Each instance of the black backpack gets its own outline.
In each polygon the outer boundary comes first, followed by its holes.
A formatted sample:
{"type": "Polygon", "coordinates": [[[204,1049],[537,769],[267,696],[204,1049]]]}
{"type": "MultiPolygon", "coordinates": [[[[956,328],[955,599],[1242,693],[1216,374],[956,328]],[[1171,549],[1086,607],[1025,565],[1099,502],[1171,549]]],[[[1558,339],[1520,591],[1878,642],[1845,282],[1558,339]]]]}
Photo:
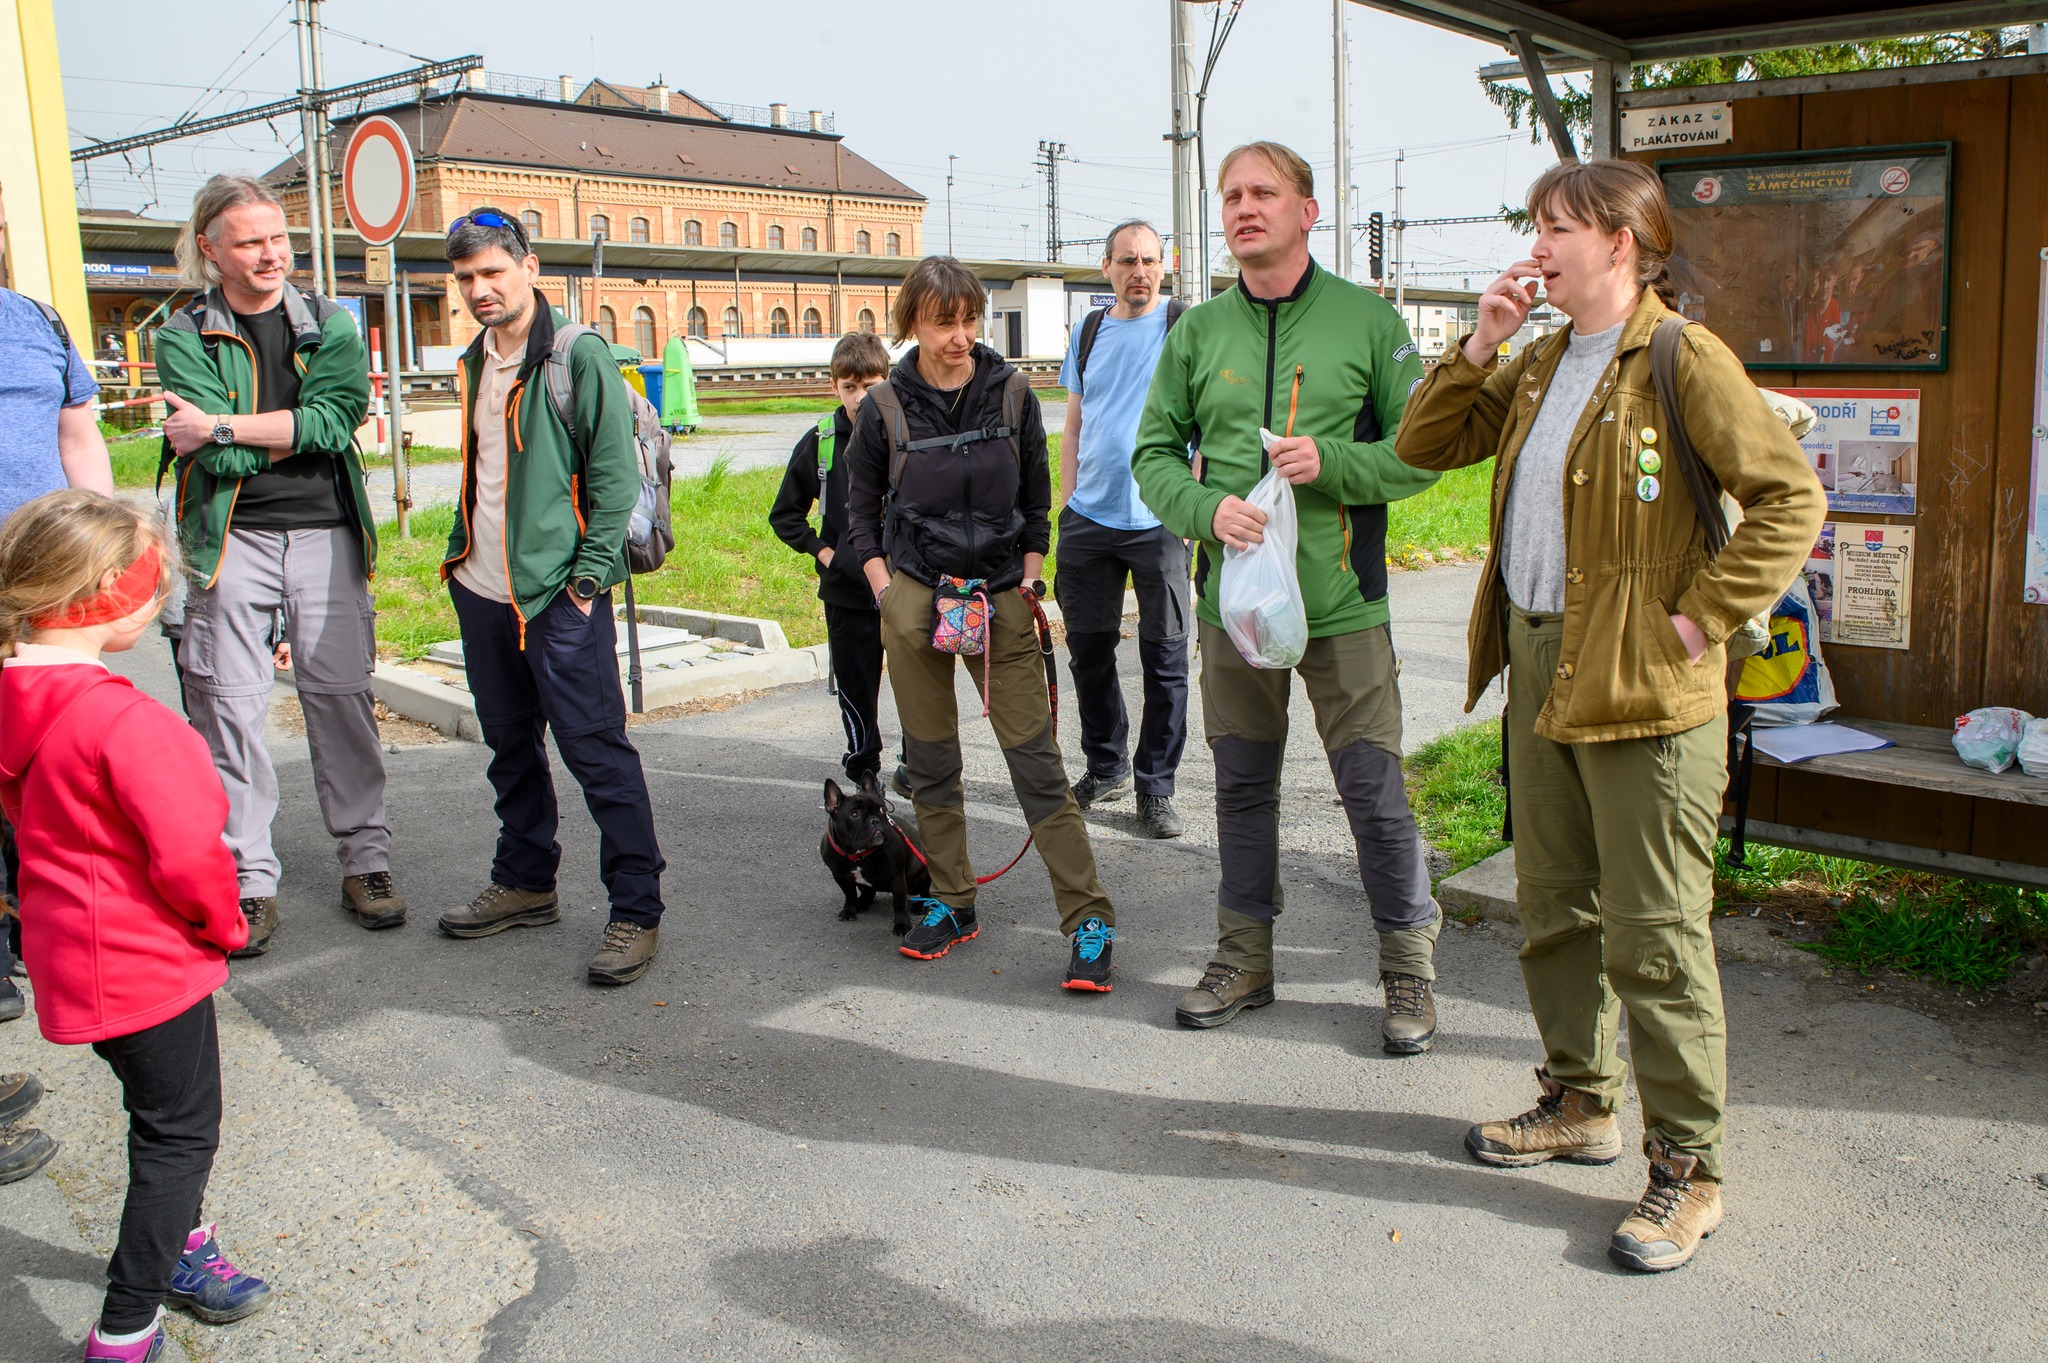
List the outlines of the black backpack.
{"type": "MultiPolygon", "coordinates": [[[[1085,367],[1101,326],[1102,321],[1108,312],[1108,308],[1098,308],[1088,313],[1081,323],[1075,369],[1077,377],[1085,376],[1085,367]]],[[[1166,305],[1166,330],[1170,330],[1189,305],[1179,298],[1170,298],[1166,305]]]]}

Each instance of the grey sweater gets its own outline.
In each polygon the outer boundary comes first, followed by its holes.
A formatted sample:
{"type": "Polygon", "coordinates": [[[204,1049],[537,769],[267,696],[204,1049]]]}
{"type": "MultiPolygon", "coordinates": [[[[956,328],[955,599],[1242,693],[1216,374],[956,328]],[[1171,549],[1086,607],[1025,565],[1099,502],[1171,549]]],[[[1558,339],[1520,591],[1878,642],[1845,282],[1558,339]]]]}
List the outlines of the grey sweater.
{"type": "Polygon", "coordinates": [[[1526,612],[1551,615],[1563,610],[1566,563],[1566,544],[1563,517],[1564,473],[1572,435],[1617,348],[1625,322],[1597,334],[1572,334],[1517,458],[1504,512],[1501,550],[1504,582],[1511,603],[1526,612]]]}

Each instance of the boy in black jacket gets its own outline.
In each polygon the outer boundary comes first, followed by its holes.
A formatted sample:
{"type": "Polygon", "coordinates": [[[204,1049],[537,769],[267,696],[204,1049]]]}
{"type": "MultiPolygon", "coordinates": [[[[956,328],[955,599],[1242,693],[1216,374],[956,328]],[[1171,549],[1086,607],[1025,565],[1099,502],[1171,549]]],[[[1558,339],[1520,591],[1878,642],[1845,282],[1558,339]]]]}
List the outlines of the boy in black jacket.
{"type": "Polygon", "coordinates": [[[815,559],[819,580],[818,594],[824,605],[831,662],[847,738],[842,767],[853,782],[879,772],[882,748],[877,715],[883,656],[880,616],[857,561],[841,556],[848,514],[848,471],[845,454],[851,439],[852,419],[868,389],[887,376],[890,361],[882,341],[873,333],[849,332],[834,347],[830,368],[834,392],[841,404],[798,441],[768,518],[770,525],[784,544],[815,559]],[[808,519],[814,502],[822,503],[821,525],[814,531],[808,519]]]}

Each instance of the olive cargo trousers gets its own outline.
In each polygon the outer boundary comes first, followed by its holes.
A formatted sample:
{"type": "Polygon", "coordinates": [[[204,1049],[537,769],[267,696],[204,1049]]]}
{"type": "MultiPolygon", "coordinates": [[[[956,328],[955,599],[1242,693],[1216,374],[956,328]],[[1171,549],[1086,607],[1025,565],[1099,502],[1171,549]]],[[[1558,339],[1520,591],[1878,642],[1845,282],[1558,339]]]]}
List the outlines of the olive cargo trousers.
{"type": "Polygon", "coordinates": [[[1660,1141],[1700,1159],[1705,1176],[1720,1179],[1726,1089],[1725,1018],[1711,931],[1712,861],[1726,776],[1726,715],[1676,735],[1566,745],[1537,736],[1532,729],[1557,673],[1563,628],[1561,616],[1533,617],[1512,606],[1508,612],[1508,694],[1505,718],[1520,918],[1527,941],[1519,956],[1551,1077],[1564,1086],[1597,1096],[1609,1112],[1618,1106],[1627,1075],[1616,1051],[1624,1011],[1648,1141],[1660,1141]]]}

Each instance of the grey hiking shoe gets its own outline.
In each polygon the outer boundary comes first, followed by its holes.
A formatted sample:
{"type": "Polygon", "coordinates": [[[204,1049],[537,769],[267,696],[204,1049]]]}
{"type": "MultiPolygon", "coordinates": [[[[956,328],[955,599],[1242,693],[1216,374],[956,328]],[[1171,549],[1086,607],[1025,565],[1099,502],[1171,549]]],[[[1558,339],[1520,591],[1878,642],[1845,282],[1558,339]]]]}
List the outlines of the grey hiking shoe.
{"type": "Polygon", "coordinates": [[[1622,1154],[1623,1144],[1616,1115],[1604,1111],[1596,1095],[1563,1087],[1540,1066],[1535,1070],[1542,1092],[1537,1107],[1506,1120],[1478,1124],[1470,1128],[1464,1141],[1469,1153],[1480,1162],[1498,1167],[1524,1167],[1552,1160],[1591,1165],[1609,1165],[1622,1154]]]}
{"type": "Polygon", "coordinates": [[[1432,981],[1404,973],[1382,972],[1381,979],[1384,995],[1382,1030],[1383,1052],[1392,1055],[1411,1055],[1423,1053],[1432,1045],[1437,1023],[1432,981]]]}
{"type": "Polygon", "coordinates": [[[0,976],[0,1021],[16,1020],[25,1014],[25,1000],[19,988],[10,977],[0,976]]]}
{"type": "Polygon", "coordinates": [[[1132,779],[1131,770],[1127,768],[1122,774],[1104,777],[1089,772],[1072,785],[1072,794],[1080,808],[1089,808],[1095,803],[1112,798],[1130,786],[1132,779]]]}
{"type": "Polygon", "coordinates": [[[1156,839],[1169,839],[1181,837],[1185,831],[1185,826],[1168,796],[1140,794],[1137,798],[1137,811],[1140,832],[1146,837],[1156,839]]]}
{"type": "Polygon", "coordinates": [[[599,950],[589,964],[589,978],[592,983],[621,985],[635,981],[648,969],[658,955],[658,929],[623,920],[614,920],[605,927],[599,950]]]}
{"type": "Polygon", "coordinates": [[[1245,1009],[1267,1005],[1274,1002],[1273,973],[1269,971],[1252,971],[1213,960],[1196,986],[1183,995],[1176,1010],[1176,1021],[1185,1026],[1200,1028],[1219,1027],[1229,1022],[1245,1009]]]}
{"type": "Polygon", "coordinates": [[[242,897],[240,907],[248,923],[248,941],[244,946],[230,953],[232,958],[244,958],[257,956],[266,953],[279,923],[276,896],[242,897]]]}
{"type": "Polygon", "coordinates": [[[8,1126],[26,1116],[44,1096],[45,1088],[36,1076],[26,1073],[0,1074],[0,1127],[8,1126]]]}
{"type": "Polygon", "coordinates": [[[513,927],[550,924],[559,920],[559,901],[554,890],[521,890],[494,882],[466,906],[444,913],[438,921],[439,930],[453,937],[470,938],[491,935],[513,927]]]}
{"type": "Polygon", "coordinates": [[[390,871],[382,870],[344,877],[343,885],[344,904],[355,916],[362,927],[372,931],[404,925],[407,915],[407,903],[395,889],[390,871]]]}
{"type": "Polygon", "coordinates": [[[10,1183],[29,1177],[47,1164],[57,1152],[58,1144],[39,1129],[5,1126],[0,1128],[0,1184],[10,1183]]]}

